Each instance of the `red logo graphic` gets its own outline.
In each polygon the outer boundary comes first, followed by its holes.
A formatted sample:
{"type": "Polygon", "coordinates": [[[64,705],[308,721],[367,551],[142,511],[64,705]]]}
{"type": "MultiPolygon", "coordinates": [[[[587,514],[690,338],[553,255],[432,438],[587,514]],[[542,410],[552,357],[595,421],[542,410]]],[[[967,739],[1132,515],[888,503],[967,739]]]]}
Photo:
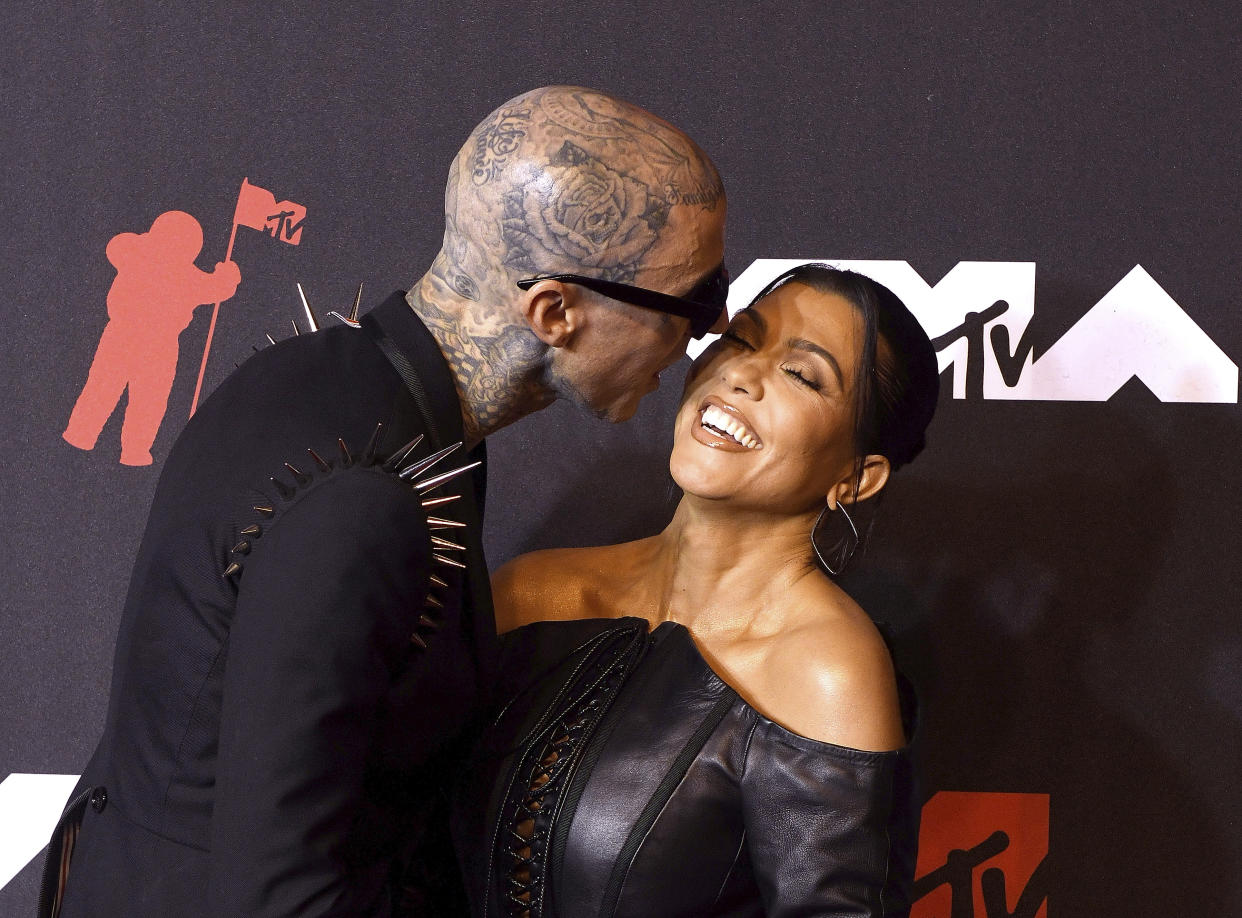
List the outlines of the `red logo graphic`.
{"type": "Polygon", "coordinates": [[[156,218],[147,233],[118,233],[108,244],[105,255],[118,272],[107,295],[108,322],[102,334],[84,387],[78,398],[62,437],[82,450],[92,450],[103,427],[128,387],[128,396],[121,436],[121,464],[138,466],[152,464],[151,447],[163,417],[176,371],[179,334],[189,325],[196,306],[230,298],[240,282],[240,268],[227,259],[208,274],[193,264],[202,249],[203,235],[198,221],[190,214],[172,210],[156,218]]]}
{"type": "Polygon", "coordinates": [[[941,792],[934,795],[923,808],[911,918],[1047,918],[1047,867],[1050,797],[1043,794],[941,792]]]}
{"type": "MultiPolygon", "coordinates": [[[[289,201],[276,202],[274,194],[252,184],[244,177],[240,188],[225,258],[227,262],[231,257],[238,226],[245,226],[265,232],[282,241],[294,245],[300,244],[302,227],[306,214],[306,208],[289,201]]],[[[191,418],[198,404],[219,310],[219,301],[213,307],[206,342],[190,410],[191,418]]]]}
{"type": "Polygon", "coordinates": [[[298,245],[301,240],[302,225],[306,216],[306,207],[287,201],[276,202],[274,194],[250,183],[244,177],[240,190],[234,217],[234,229],[239,225],[265,232],[276,238],[293,245],[298,245]]]}
{"type": "Polygon", "coordinates": [[[214,304],[193,404],[197,404],[220,303],[233,296],[241,280],[240,269],[231,259],[237,225],[252,227],[290,244],[299,245],[306,208],[288,201],[276,202],[273,194],[242,179],[226,256],[210,273],[194,265],[203,245],[203,230],[194,216],[178,210],[160,214],[145,233],[119,233],[108,243],[105,255],[118,272],[106,297],[108,318],[87,377],[62,437],[77,449],[93,450],[103,427],[128,389],[128,394],[121,434],[121,464],[135,466],[152,464],[151,447],[164,417],[178,362],[178,336],[189,324],[198,305],[214,304]]]}

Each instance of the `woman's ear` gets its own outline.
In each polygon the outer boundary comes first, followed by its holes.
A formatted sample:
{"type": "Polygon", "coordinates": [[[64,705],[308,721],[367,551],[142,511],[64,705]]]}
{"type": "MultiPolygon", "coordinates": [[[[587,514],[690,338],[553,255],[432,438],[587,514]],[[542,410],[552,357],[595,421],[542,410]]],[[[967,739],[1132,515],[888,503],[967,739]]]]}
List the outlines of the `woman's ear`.
{"type": "Polygon", "coordinates": [[[835,484],[827,494],[828,505],[834,509],[838,503],[851,503],[863,501],[879,493],[888,481],[891,470],[889,460],[882,455],[872,454],[864,458],[861,471],[858,477],[857,494],[855,494],[855,477],[852,469],[848,476],[835,484]]]}
{"type": "Polygon", "coordinates": [[[552,280],[538,282],[526,292],[519,305],[519,310],[528,325],[539,340],[552,347],[564,347],[573,337],[584,319],[584,315],[577,297],[577,291],[573,286],[552,280]]]}

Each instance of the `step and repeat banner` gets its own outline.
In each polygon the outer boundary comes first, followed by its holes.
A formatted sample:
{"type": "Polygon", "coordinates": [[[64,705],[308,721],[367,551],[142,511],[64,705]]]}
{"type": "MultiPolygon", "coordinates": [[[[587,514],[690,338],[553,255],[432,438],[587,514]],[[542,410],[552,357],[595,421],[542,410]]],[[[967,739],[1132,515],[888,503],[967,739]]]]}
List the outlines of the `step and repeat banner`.
{"type": "MultiPolygon", "coordinates": [[[[1242,894],[1242,486],[1238,362],[1242,357],[1241,14],[1235,4],[1103,3],[1078,11],[1041,5],[617,4],[341,4],[309,0],[299,5],[15,4],[3,35],[3,353],[4,582],[0,650],[0,916],[32,913],[42,844],[102,730],[115,634],[131,566],[162,461],[193,408],[254,351],[273,341],[351,319],[360,284],[363,310],[422,275],[439,246],[446,168],[474,124],[505,99],[544,83],[586,84],[635,101],[687,130],[719,164],[729,197],[730,306],[741,307],[769,278],[799,261],[824,260],[873,275],[903,297],[936,344],[943,394],[925,455],[897,476],[874,513],[870,541],[842,583],[892,634],[899,663],[918,686],[923,707],[918,747],[926,795],[918,859],[915,918],[1087,918],[1234,914],[1242,894]]],[[[559,403],[492,437],[486,543],[492,567],[533,548],[614,542],[655,532],[669,517],[677,495],[665,468],[684,360],[629,423],[613,427],[559,403]]]]}

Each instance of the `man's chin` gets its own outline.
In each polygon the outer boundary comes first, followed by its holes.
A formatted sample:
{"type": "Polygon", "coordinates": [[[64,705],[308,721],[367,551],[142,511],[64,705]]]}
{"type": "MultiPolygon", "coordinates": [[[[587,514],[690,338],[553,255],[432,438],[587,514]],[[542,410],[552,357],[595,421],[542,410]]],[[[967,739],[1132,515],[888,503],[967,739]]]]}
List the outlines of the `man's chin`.
{"type": "Polygon", "coordinates": [[[619,405],[613,405],[593,412],[597,418],[616,424],[625,422],[633,418],[637,412],[638,401],[634,399],[619,405]]]}
{"type": "Polygon", "coordinates": [[[586,406],[595,417],[613,424],[622,423],[630,420],[637,414],[641,401],[645,394],[630,393],[630,395],[603,406],[586,406]]]}
{"type": "Polygon", "coordinates": [[[630,420],[636,415],[643,400],[660,389],[661,381],[659,375],[653,375],[649,382],[649,388],[642,392],[632,392],[622,401],[601,412],[597,412],[597,416],[605,419],[613,423],[619,423],[630,420]]]}
{"type": "Polygon", "coordinates": [[[622,423],[634,417],[638,410],[641,400],[647,395],[657,390],[660,385],[657,377],[646,392],[630,392],[602,405],[597,403],[577,390],[569,387],[562,388],[561,395],[598,419],[613,423],[622,423]]]}

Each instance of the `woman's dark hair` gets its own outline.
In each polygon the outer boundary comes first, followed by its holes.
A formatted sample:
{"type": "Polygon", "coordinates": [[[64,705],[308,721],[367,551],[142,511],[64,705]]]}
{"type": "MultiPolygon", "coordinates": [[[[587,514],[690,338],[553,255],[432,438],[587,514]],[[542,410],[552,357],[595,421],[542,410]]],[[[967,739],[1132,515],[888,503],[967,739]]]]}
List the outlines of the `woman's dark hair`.
{"type": "Polygon", "coordinates": [[[925,431],[935,411],[939,390],[939,372],[935,351],[924,329],[902,301],[887,287],[861,274],[820,263],[805,263],[787,271],[765,286],[751,302],[751,306],[784,284],[800,283],[820,292],[838,294],[856,307],[864,323],[863,347],[855,382],[854,440],[859,474],[866,454],[884,455],[894,470],[914,459],[925,446],[925,431]]]}

